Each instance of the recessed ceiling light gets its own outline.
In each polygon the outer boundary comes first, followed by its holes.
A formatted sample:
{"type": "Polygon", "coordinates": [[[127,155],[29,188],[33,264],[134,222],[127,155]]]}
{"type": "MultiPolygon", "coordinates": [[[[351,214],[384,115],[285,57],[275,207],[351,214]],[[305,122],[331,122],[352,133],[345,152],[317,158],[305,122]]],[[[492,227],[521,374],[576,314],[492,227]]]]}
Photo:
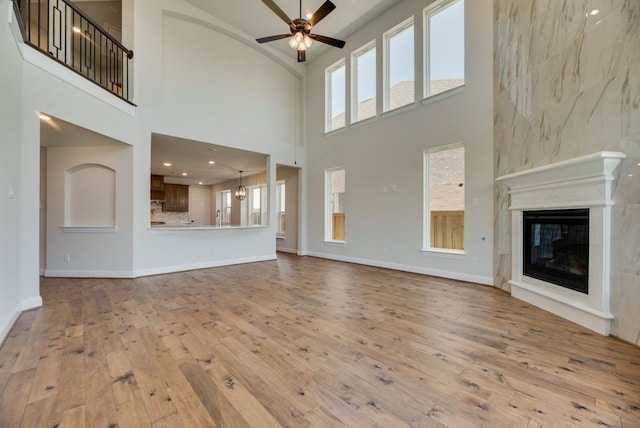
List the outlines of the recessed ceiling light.
{"type": "Polygon", "coordinates": [[[166,162],[162,164],[166,167],[169,167],[173,165],[169,162],[166,162]]]}
{"type": "Polygon", "coordinates": [[[633,174],[628,174],[628,177],[633,177],[633,174]]]}
{"type": "Polygon", "coordinates": [[[182,172],[182,176],[186,176],[189,174],[186,172],[182,172]]]}
{"type": "Polygon", "coordinates": [[[203,185],[203,182],[201,181],[198,182],[199,185],[203,185]]]}
{"type": "Polygon", "coordinates": [[[39,114],[39,117],[41,120],[48,121],[52,119],[48,116],[43,114],[39,114]]]}
{"type": "Polygon", "coordinates": [[[210,165],[214,165],[215,163],[215,161],[211,160],[208,162],[210,165]]]}
{"type": "Polygon", "coordinates": [[[592,16],[596,15],[600,12],[599,11],[598,9],[595,9],[591,11],[590,14],[592,16]]]}

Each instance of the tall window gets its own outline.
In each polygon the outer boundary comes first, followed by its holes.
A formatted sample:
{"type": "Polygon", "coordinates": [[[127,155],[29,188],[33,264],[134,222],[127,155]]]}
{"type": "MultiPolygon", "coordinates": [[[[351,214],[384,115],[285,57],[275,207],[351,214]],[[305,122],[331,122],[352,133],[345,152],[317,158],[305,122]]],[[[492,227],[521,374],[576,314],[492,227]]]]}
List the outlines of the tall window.
{"type": "Polygon", "coordinates": [[[249,225],[262,225],[266,224],[266,213],[267,215],[266,206],[266,198],[267,194],[265,185],[247,188],[248,210],[248,219],[249,225]]]}
{"type": "Polygon", "coordinates": [[[374,40],[352,54],[352,104],[353,108],[351,122],[357,122],[372,117],[376,115],[376,47],[374,40]]]}
{"type": "Polygon", "coordinates": [[[286,198],[286,190],[284,181],[276,182],[276,195],[277,217],[277,233],[281,234],[285,234],[285,226],[286,198]]]}
{"type": "Polygon", "coordinates": [[[222,216],[221,221],[223,223],[229,224],[231,217],[231,190],[225,190],[220,193],[220,197],[221,215],[222,216]]]}
{"type": "Polygon", "coordinates": [[[455,251],[464,251],[464,221],[465,199],[465,150],[463,145],[453,145],[425,151],[425,187],[426,191],[425,200],[425,248],[455,251]]]}
{"type": "Polygon", "coordinates": [[[425,54],[425,97],[432,96],[463,85],[465,81],[465,63],[464,0],[443,0],[431,5],[425,9],[425,46],[427,50],[425,54]]]}
{"type": "Polygon", "coordinates": [[[325,73],[326,85],[325,105],[327,110],[326,113],[326,121],[325,130],[328,132],[344,127],[346,123],[345,118],[345,95],[346,91],[345,74],[345,59],[342,60],[327,68],[325,73]]]}
{"type": "Polygon", "coordinates": [[[384,111],[392,110],[414,102],[415,98],[414,90],[415,78],[414,22],[412,17],[390,30],[384,34],[385,48],[385,62],[384,111]]]}
{"type": "Polygon", "coordinates": [[[341,167],[326,170],[325,173],[325,240],[330,241],[345,241],[345,235],[345,169],[341,167]]]}

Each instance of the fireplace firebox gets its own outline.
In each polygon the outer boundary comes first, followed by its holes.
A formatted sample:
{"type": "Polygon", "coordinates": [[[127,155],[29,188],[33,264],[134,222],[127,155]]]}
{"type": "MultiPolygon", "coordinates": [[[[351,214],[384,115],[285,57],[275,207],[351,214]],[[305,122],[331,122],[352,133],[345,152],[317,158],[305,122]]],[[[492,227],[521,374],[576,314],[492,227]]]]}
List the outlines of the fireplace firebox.
{"type": "Polygon", "coordinates": [[[589,271],[589,209],[565,209],[561,210],[523,211],[523,238],[524,242],[523,255],[523,275],[544,281],[586,294],[589,293],[588,275],[589,271]]]}

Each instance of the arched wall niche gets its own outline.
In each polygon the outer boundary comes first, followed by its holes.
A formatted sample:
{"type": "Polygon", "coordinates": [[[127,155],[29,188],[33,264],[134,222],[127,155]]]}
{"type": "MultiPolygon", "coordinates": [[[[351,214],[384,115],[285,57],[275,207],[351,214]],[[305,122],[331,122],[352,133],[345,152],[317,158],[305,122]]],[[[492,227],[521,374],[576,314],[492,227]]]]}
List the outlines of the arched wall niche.
{"type": "Polygon", "coordinates": [[[68,227],[116,227],[116,171],[104,165],[91,163],[77,165],[65,171],[65,189],[64,193],[65,203],[64,224],[68,227]]]}

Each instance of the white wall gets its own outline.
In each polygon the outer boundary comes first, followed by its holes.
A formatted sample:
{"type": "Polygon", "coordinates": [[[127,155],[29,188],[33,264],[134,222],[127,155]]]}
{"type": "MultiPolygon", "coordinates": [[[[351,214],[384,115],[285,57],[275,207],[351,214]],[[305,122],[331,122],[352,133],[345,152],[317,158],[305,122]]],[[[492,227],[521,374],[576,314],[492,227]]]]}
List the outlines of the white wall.
{"type": "MultiPolygon", "coordinates": [[[[258,229],[163,232],[149,229],[148,181],[151,132],[248,150],[269,155],[270,163],[295,164],[297,154],[304,160],[304,150],[299,147],[301,133],[299,128],[301,81],[302,75],[291,58],[277,62],[249,37],[182,1],[141,0],[134,2],[133,51],[145,53],[135,57],[135,79],[138,133],[135,146],[134,210],[135,214],[134,249],[134,274],[138,275],[248,261],[273,259],[275,255],[275,229],[271,227],[258,229]]],[[[275,180],[275,175],[268,174],[270,180],[275,180]]]]}
{"type": "MultiPolygon", "coordinates": [[[[93,147],[50,147],[47,152],[47,261],[46,276],[123,277],[132,276],[133,256],[131,240],[132,214],[131,208],[132,192],[130,184],[132,180],[132,147],[123,145],[93,147]],[[101,165],[114,171],[116,192],[112,195],[116,210],[108,215],[91,216],[94,221],[103,218],[104,223],[86,223],[78,224],[70,223],[69,213],[65,211],[65,202],[69,197],[69,189],[65,182],[68,172],[75,167],[88,164],[101,165]],[[116,230],[99,231],[93,228],[82,229],[74,228],[63,230],[61,226],[115,226],[116,230]],[[67,254],[70,260],[64,260],[67,254]]],[[[102,183],[94,183],[89,177],[84,180],[96,190],[102,183]]],[[[81,205],[86,205],[89,201],[84,197],[81,205]]],[[[99,206],[99,202],[91,204],[91,209],[99,206]]],[[[104,194],[105,198],[112,196],[104,194]]]]}
{"type": "Polygon", "coordinates": [[[31,306],[36,306],[40,303],[37,290],[32,287],[23,287],[20,281],[20,257],[22,245],[20,238],[21,223],[20,208],[23,192],[20,161],[21,117],[22,99],[21,101],[22,67],[21,60],[6,18],[12,2],[0,0],[0,56],[2,63],[0,70],[0,92],[2,96],[0,103],[0,149],[2,153],[0,157],[0,342],[2,341],[21,310],[31,306]],[[14,190],[16,197],[9,197],[10,188],[14,190]]]}
{"type": "MultiPolygon", "coordinates": [[[[488,0],[466,0],[466,87],[464,92],[425,105],[419,102],[414,108],[324,136],[324,69],[375,38],[381,56],[382,33],[410,16],[415,15],[415,33],[419,36],[416,51],[421,53],[416,59],[417,70],[421,70],[422,59],[422,11],[431,1],[422,0],[400,3],[347,39],[347,45],[343,51],[333,49],[311,63],[308,72],[308,166],[307,170],[308,190],[308,252],[313,255],[465,279],[488,284],[492,283],[493,162],[492,157],[492,2],[488,0]],[[453,256],[434,253],[421,254],[423,230],[423,153],[425,149],[454,143],[464,143],[466,150],[466,181],[465,256],[453,256]],[[346,166],[346,244],[323,243],[324,169],[337,166],[346,166]],[[478,206],[471,206],[472,197],[478,199],[478,206]],[[473,258],[478,258],[478,266],[472,263],[473,258]]],[[[422,84],[421,71],[417,71],[416,76],[418,90],[422,84]]],[[[380,59],[377,88],[381,88],[380,59]]]]}

